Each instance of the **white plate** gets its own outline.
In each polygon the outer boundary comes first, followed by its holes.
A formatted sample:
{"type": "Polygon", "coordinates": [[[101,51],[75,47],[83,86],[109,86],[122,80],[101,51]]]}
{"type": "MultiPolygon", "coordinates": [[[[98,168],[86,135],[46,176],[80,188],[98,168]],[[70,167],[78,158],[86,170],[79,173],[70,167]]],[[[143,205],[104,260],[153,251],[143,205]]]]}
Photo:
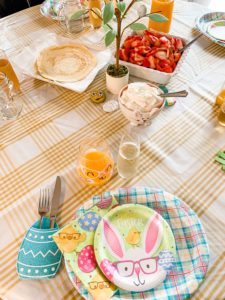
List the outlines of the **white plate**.
{"type": "Polygon", "coordinates": [[[111,53],[110,49],[98,50],[95,46],[89,45],[86,43],[83,44],[81,40],[76,40],[70,39],[57,35],[53,33],[49,33],[44,35],[39,39],[34,40],[29,46],[24,48],[19,54],[13,57],[12,62],[24,73],[34,78],[57,85],[71,90],[80,93],[84,92],[95,78],[99,71],[110,61],[111,57],[111,53]],[[93,70],[89,73],[85,79],[75,82],[61,82],[49,80],[39,75],[36,70],[35,65],[37,57],[42,50],[50,46],[56,45],[67,44],[76,44],[76,43],[85,45],[95,56],[97,60],[97,64],[93,70]]]}

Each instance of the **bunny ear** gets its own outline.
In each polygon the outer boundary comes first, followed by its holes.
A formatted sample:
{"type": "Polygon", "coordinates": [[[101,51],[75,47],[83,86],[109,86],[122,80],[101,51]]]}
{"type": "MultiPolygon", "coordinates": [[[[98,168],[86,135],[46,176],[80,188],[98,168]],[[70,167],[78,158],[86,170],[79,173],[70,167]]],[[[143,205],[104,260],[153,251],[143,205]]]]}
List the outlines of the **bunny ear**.
{"type": "Polygon", "coordinates": [[[117,234],[115,228],[111,227],[113,226],[109,224],[109,222],[103,219],[103,231],[106,242],[109,248],[113,255],[120,259],[121,258],[124,256],[124,252],[122,240],[120,238],[119,234],[117,234]]]}
{"type": "Polygon", "coordinates": [[[158,213],[156,213],[150,220],[147,225],[146,227],[145,236],[145,252],[149,254],[151,254],[155,252],[160,245],[161,241],[162,241],[163,231],[163,226],[160,217],[158,213]]]}

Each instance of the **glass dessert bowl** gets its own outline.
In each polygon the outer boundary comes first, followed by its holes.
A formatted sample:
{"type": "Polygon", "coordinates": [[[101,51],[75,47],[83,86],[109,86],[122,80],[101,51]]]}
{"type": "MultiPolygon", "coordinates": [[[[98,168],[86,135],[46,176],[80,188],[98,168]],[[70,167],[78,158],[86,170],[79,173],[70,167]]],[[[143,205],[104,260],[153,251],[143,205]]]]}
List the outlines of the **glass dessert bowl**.
{"type": "Polygon", "coordinates": [[[163,108],[165,104],[165,99],[159,95],[163,93],[159,87],[153,84],[142,82],[135,82],[129,84],[122,88],[119,94],[119,102],[121,111],[125,117],[129,120],[132,125],[137,126],[149,126],[154,118],[160,113],[163,108]]]}

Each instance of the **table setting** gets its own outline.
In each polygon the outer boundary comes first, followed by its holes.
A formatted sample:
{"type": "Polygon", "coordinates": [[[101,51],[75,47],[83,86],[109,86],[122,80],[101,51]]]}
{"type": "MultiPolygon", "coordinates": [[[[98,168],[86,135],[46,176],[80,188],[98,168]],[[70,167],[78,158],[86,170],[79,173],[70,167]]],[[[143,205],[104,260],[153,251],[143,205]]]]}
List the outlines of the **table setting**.
{"type": "Polygon", "coordinates": [[[225,298],[224,215],[225,129],[225,47],[225,12],[212,11],[198,4],[181,0],[123,1],[109,1],[45,0],[41,5],[35,6],[1,19],[0,56],[0,226],[1,230],[0,253],[0,300],[60,299],[115,300],[165,299],[221,300],[225,298]]]}

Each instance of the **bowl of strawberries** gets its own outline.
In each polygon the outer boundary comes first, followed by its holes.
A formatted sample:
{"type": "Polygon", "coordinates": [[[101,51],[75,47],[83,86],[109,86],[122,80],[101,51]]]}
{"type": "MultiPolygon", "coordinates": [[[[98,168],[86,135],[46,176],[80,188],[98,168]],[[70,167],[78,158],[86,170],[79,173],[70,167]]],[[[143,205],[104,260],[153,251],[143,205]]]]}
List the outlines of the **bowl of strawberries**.
{"type": "Polygon", "coordinates": [[[146,30],[140,33],[128,36],[124,41],[123,45],[120,49],[120,62],[128,67],[131,75],[161,84],[167,84],[172,77],[179,69],[186,55],[187,51],[188,50],[180,51],[188,41],[180,37],[158,32],[151,30],[146,30]]]}

